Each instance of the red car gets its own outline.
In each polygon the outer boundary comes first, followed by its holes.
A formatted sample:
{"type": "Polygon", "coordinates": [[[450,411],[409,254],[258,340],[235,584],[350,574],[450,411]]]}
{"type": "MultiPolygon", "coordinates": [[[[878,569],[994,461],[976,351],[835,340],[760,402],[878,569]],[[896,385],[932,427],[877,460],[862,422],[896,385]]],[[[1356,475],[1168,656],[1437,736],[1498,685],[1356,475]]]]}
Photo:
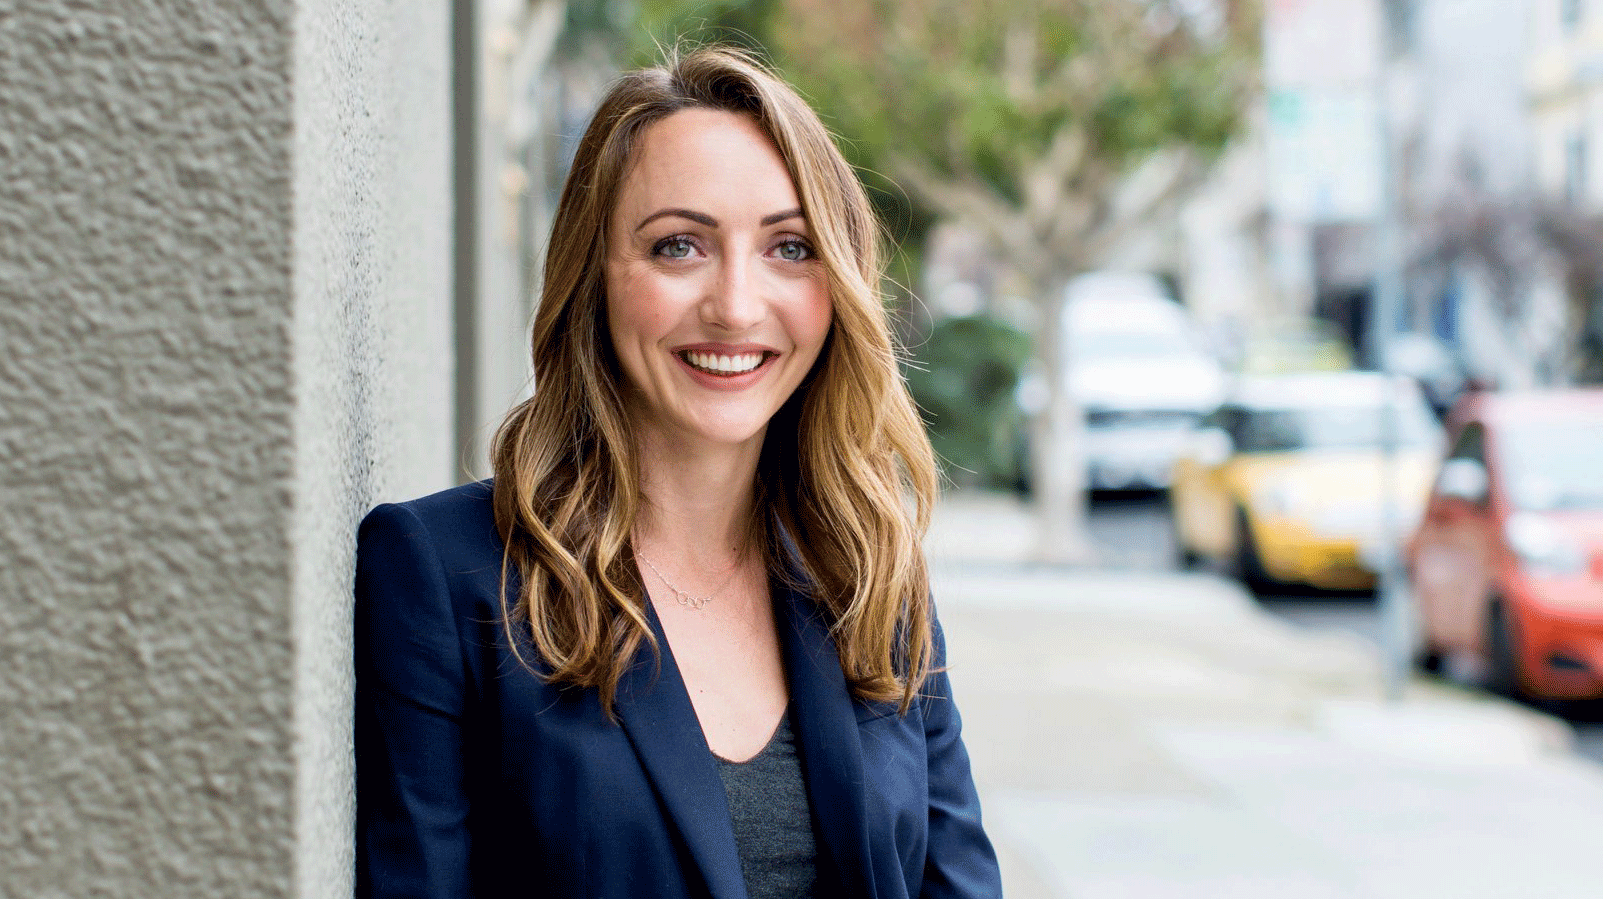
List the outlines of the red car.
{"type": "Polygon", "coordinates": [[[1407,546],[1407,561],[1423,639],[1421,662],[1430,667],[1451,654],[1480,664],[1489,686],[1501,692],[1554,700],[1603,697],[1603,388],[1467,395],[1450,415],[1451,447],[1438,473],[1422,522],[1407,546]]]}

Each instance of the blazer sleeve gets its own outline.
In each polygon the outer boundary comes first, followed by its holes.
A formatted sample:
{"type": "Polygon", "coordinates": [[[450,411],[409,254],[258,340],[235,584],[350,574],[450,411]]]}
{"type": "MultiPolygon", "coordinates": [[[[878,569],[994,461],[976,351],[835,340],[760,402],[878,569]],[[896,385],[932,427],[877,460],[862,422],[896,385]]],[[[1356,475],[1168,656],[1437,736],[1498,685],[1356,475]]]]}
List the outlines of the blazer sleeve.
{"type": "Polygon", "coordinates": [[[359,527],[355,591],[355,736],[358,899],[467,897],[471,894],[463,738],[467,679],[451,596],[438,549],[420,518],[405,506],[385,505],[372,510],[359,527]]]}
{"type": "MultiPolygon", "coordinates": [[[[927,899],[976,899],[1002,896],[1000,872],[994,850],[982,826],[979,800],[973,780],[969,757],[961,737],[961,720],[952,696],[950,680],[944,670],[938,670],[928,679],[922,703],[928,758],[929,796],[928,844],[921,896],[927,899]]],[[[944,633],[937,620],[935,627],[935,662],[938,669],[945,667],[946,655],[944,633]]]]}

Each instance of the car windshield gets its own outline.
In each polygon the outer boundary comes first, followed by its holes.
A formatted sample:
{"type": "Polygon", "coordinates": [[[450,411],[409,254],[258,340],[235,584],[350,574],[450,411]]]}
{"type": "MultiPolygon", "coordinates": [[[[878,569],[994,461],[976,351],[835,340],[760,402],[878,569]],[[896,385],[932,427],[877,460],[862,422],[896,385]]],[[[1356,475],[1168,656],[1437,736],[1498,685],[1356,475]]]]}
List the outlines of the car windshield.
{"type": "Polygon", "coordinates": [[[1603,421],[1539,421],[1521,422],[1504,429],[1499,435],[1510,500],[1519,508],[1533,511],[1603,508],[1603,478],[1599,478],[1599,464],[1603,457],[1603,421]]]}
{"type": "Polygon", "coordinates": [[[1183,356],[1199,356],[1201,351],[1183,334],[1170,331],[1126,331],[1111,330],[1083,332],[1075,335],[1072,350],[1075,362],[1129,359],[1144,359],[1183,356]]]}
{"type": "MultiPolygon", "coordinates": [[[[1247,453],[1281,452],[1312,449],[1363,448],[1382,447],[1388,428],[1383,406],[1377,405],[1336,405],[1254,410],[1245,416],[1237,442],[1239,451],[1247,453]]],[[[1398,407],[1395,419],[1396,443],[1401,446],[1431,446],[1439,439],[1439,430],[1429,412],[1419,402],[1405,402],[1398,407]]]]}

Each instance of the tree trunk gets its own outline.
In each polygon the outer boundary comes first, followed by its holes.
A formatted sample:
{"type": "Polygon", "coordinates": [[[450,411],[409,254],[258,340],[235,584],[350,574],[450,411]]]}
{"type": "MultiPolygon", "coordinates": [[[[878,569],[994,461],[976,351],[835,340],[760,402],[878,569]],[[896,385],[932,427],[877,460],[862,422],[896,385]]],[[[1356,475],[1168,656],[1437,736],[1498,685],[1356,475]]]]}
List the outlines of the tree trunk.
{"type": "Polygon", "coordinates": [[[1088,535],[1084,454],[1082,443],[1084,434],[1083,413],[1077,399],[1067,389],[1066,376],[1069,351],[1063,333],[1064,282],[1053,282],[1041,299],[1042,314],[1037,327],[1037,347],[1041,355],[1047,387],[1047,403],[1033,421],[1031,462],[1039,541],[1035,557],[1045,564],[1090,564],[1095,556],[1088,535]]]}

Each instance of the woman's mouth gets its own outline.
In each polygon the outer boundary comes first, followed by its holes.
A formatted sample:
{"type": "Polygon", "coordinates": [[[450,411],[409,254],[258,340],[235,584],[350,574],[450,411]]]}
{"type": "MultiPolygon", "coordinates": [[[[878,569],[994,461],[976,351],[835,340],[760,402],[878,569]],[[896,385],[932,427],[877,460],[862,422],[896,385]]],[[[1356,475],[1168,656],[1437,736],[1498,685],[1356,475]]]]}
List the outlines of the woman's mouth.
{"type": "Polygon", "coordinates": [[[709,375],[731,377],[748,373],[755,370],[775,354],[767,352],[756,352],[732,354],[720,354],[708,352],[687,350],[679,353],[681,360],[691,367],[709,375]]]}

